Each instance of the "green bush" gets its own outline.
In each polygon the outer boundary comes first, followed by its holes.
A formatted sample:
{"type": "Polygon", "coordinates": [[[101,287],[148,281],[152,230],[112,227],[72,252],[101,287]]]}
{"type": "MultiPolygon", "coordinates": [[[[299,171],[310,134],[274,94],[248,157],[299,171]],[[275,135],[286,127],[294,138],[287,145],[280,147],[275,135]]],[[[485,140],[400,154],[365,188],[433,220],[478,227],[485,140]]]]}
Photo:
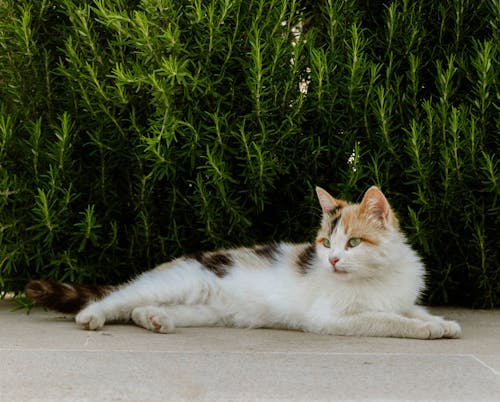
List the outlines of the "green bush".
{"type": "Polygon", "coordinates": [[[499,172],[500,80],[500,3],[496,0],[405,1],[193,0],[25,0],[0,0],[0,293],[19,292],[29,278],[50,278],[69,281],[115,283],[184,252],[276,240],[304,241],[313,237],[319,213],[313,189],[317,183],[336,195],[355,201],[372,183],[381,186],[400,215],[404,229],[429,266],[428,302],[482,307],[500,306],[499,172]]]}

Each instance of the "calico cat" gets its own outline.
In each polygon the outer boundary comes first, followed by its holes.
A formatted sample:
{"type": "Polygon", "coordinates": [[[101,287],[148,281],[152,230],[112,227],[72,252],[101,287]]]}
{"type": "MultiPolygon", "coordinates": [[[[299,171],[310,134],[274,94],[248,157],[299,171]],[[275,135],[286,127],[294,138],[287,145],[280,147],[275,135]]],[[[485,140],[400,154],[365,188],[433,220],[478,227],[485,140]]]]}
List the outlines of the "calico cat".
{"type": "Polygon", "coordinates": [[[321,224],[314,243],[294,244],[282,243],[212,252],[202,252],[181,257],[142,274],[132,281],[117,288],[61,284],[48,281],[31,281],[26,287],[26,295],[45,307],[68,313],[76,313],[76,323],[83,329],[98,330],[108,321],[132,321],[137,325],[158,333],[172,333],[176,327],[199,326],[230,326],[252,328],[260,327],[290,329],[334,335],[373,336],[427,339],[460,337],[461,331],[459,324],[432,315],[416,304],[424,287],[424,268],[418,256],[408,244],[398,225],[398,221],[385,196],[377,187],[371,187],[358,205],[334,198],[326,191],[318,187],[316,191],[322,210],[321,224]]]}

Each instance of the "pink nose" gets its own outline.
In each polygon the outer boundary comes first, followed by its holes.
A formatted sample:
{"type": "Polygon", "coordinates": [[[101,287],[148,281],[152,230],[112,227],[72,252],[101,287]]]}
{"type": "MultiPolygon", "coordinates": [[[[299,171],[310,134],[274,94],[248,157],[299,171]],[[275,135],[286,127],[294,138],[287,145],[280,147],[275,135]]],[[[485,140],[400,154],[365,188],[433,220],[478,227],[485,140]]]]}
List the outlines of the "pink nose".
{"type": "Polygon", "coordinates": [[[339,259],[338,257],[331,257],[330,256],[329,261],[333,268],[335,268],[337,263],[338,263],[339,259]]]}

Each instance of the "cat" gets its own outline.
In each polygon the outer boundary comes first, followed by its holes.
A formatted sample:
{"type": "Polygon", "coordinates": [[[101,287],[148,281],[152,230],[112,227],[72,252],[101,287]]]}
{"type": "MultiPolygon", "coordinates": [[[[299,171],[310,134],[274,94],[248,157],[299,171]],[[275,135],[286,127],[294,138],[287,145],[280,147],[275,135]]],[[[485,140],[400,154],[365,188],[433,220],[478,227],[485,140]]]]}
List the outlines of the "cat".
{"type": "Polygon", "coordinates": [[[416,304],[424,288],[424,267],[416,252],[409,246],[399,227],[398,220],[385,196],[376,186],[367,189],[360,203],[356,204],[335,198],[322,188],[315,188],[322,212],[321,223],[314,243],[293,244],[287,243],[275,243],[253,247],[197,253],[172,260],[140,275],[130,282],[118,287],[89,286],[61,284],[50,281],[30,281],[26,287],[26,295],[43,306],[66,313],[77,313],[75,319],[80,327],[87,330],[99,330],[109,321],[130,321],[143,328],[159,333],[171,333],[178,327],[201,326],[229,326],[251,328],[263,327],[298,330],[320,334],[414,338],[419,339],[458,338],[461,334],[460,324],[429,314],[424,307],[416,304]]]}

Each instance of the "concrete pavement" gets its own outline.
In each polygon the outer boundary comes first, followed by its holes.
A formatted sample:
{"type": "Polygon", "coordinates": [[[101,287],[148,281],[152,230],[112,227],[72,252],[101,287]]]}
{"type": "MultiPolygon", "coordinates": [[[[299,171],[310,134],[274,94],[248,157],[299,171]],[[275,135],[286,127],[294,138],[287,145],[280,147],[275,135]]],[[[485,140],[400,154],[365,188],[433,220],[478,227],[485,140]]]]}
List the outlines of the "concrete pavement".
{"type": "Polygon", "coordinates": [[[461,322],[464,338],[457,340],[422,341],[401,339],[336,337],[277,330],[250,330],[219,328],[179,328],[175,334],[155,334],[131,325],[108,325],[101,331],[89,332],[78,329],[70,317],[36,308],[28,316],[24,311],[11,312],[15,308],[9,301],[0,301],[0,401],[46,400],[51,401],[319,401],[353,400],[362,401],[500,401],[500,310],[489,311],[458,309],[432,309],[436,313],[461,322]]]}

